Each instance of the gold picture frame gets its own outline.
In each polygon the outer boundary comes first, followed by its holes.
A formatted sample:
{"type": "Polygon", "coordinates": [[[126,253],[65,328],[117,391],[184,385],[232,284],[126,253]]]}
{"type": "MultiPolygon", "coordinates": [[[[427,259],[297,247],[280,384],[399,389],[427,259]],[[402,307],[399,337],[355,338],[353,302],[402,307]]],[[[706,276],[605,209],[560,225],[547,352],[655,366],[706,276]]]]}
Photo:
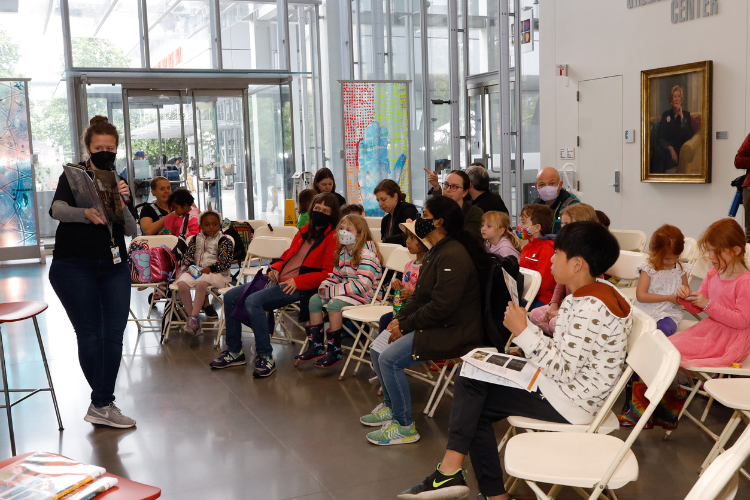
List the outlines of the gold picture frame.
{"type": "Polygon", "coordinates": [[[712,60],[694,63],[641,71],[641,181],[667,183],[711,183],[712,111],[712,60]]]}

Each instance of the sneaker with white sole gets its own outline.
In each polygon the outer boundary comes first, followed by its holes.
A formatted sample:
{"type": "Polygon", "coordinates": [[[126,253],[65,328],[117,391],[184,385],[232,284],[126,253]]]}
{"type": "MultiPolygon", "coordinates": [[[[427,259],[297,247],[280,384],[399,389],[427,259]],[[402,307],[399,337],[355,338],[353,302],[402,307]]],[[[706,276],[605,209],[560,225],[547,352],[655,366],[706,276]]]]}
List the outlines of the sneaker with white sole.
{"type": "Polygon", "coordinates": [[[91,403],[83,420],[93,424],[98,424],[118,428],[129,428],[136,425],[136,421],[122,414],[121,410],[113,403],[98,409],[91,403]]]}
{"type": "Polygon", "coordinates": [[[421,436],[417,433],[414,421],[409,427],[403,427],[394,420],[384,424],[380,430],[374,431],[367,434],[368,441],[374,444],[383,446],[401,444],[409,444],[417,442],[421,436]]]}
{"type": "Polygon", "coordinates": [[[210,363],[210,368],[221,369],[228,368],[228,367],[245,365],[247,363],[245,355],[242,349],[236,357],[228,350],[223,351],[219,356],[210,363]]]}
{"type": "Polygon", "coordinates": [[[360,418],[360,422],[364,425],[369,426],[382,426],[384,423],[393,419],[392,410],[383,403],[381,403],[373,409],[370,414],[365,415],[360,418]]]}
{"type": "Polygon", "coordinates": [[[276,370],[275,360],[274,360],[273,356],[257,356],[254,363],[255,367],[253,373],[253,377],[264,378],[262,377],[267,377],[274,373],[276,370]]]}
{"type": "Polygon", "coordinates": [[[464,498],[469,495],[470,490],[465,481],[465,471],[462,469],[451,475],[444,474],[438,469],[437,469],[420,484],[398,495],[399,500],[456,500],[464,498]]]}

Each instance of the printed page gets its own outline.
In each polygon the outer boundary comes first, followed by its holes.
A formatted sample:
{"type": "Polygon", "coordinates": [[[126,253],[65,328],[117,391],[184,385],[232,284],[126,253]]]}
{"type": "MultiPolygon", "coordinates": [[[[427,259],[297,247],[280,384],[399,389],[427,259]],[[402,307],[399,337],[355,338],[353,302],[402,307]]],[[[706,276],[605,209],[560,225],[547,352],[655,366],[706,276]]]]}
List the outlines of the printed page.
{"type": "Polygon", "coordinates": [[[384,349],[388,346],[388,342],[391,334],[388,330],[383,330],[376,338],[371,345],[370,349],[378,353],[382,353],[384,349]]]}
{"type": "Polygon", "coordinates": [[[512,301],[515,305],[519,305],[518,288],[517,281],[504,269],[502,269],[506,286],[511,296],[512,301]]]}
{"type": "Polygon", "coordinates": [[[480,348],[472,351],[462,357],[464,361],[487,373],[509,380],[530,391],[535,389],[541,370],[535,365],[526,359],[501,353],[493,352],[480,348]]]}

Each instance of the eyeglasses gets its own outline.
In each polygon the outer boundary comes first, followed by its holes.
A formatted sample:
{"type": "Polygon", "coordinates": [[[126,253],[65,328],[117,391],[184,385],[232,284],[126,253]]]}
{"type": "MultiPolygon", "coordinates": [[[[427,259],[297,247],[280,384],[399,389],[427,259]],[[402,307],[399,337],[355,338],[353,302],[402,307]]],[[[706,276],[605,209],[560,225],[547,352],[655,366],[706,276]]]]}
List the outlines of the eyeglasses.
{"type": "Polygon", "coordinates": [[[442,184],[444,191],[455,191],[461,189],[463,189],[463,186],[454,184],[450,184],[446,182],[442,184]]]}

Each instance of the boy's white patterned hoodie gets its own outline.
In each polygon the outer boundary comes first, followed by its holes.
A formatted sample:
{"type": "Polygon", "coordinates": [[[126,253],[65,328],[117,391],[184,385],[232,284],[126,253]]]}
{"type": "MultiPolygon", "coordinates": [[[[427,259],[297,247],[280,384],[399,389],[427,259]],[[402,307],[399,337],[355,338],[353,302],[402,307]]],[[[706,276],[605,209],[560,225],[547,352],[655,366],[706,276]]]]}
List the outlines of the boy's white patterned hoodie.
{"type": "Polygon", "coordinates": [[[524,351],[526,357],[542,369],[542,376],[539,380],[539,388],[543,395],[558,412],[572,424],[587,424],[592,421],[622,374],[626,355],[627,339],[632,327],[632,309],[628,300],[609,282],[598,280],[593,284],[584,286],[566,297],[561,306],[553,338],[546,337],[540,329],[529,322],[527,327],[513,342],[524,351]]]}

